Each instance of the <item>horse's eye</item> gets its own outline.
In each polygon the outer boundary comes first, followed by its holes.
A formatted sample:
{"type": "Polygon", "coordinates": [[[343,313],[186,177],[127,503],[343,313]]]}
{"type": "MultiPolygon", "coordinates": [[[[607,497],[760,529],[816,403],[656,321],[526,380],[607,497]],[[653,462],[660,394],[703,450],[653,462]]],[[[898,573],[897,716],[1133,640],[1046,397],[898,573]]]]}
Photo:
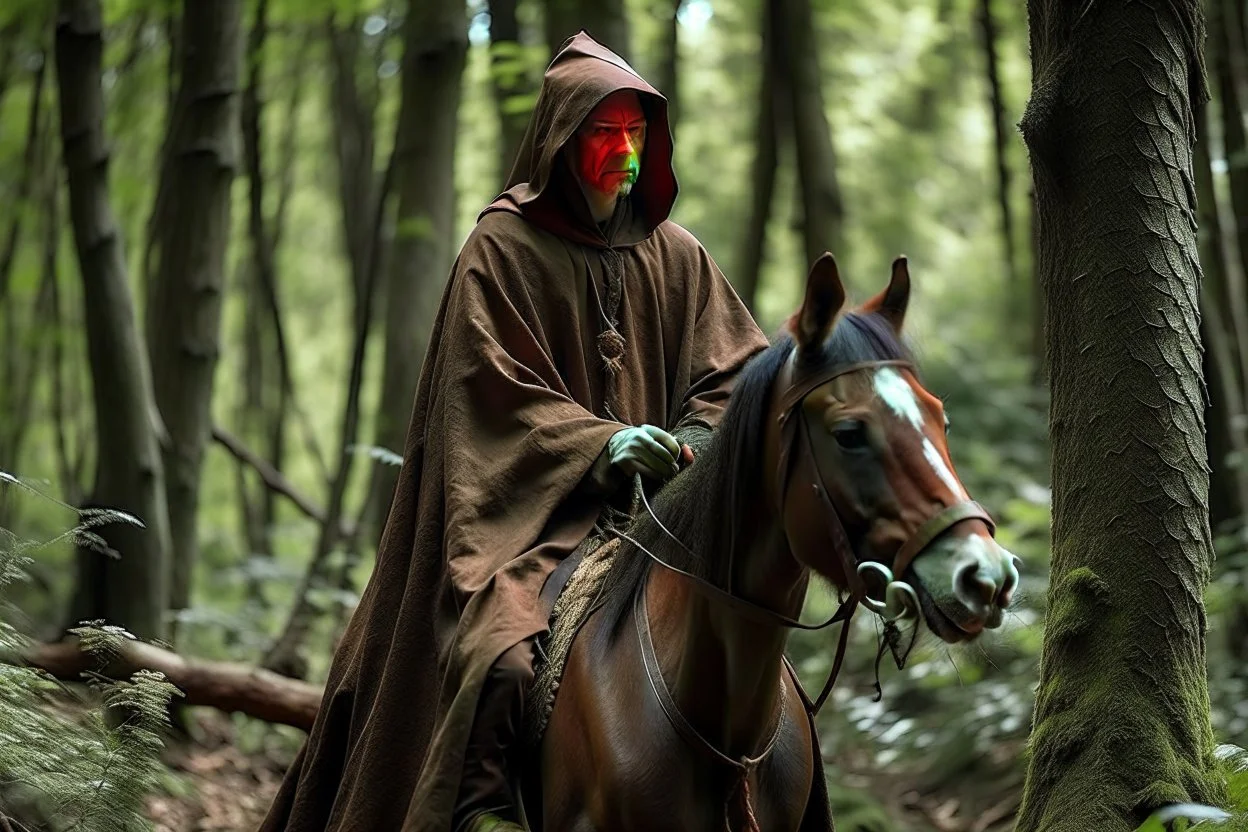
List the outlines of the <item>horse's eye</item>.
{"type": "Polygon", "coordinates": [[[832,430],[834,438],[842,449],[849,451],[859,451],[869,447],[869,439],[866,426],[861,420],[846,420],[836,424],[832,430]]]}

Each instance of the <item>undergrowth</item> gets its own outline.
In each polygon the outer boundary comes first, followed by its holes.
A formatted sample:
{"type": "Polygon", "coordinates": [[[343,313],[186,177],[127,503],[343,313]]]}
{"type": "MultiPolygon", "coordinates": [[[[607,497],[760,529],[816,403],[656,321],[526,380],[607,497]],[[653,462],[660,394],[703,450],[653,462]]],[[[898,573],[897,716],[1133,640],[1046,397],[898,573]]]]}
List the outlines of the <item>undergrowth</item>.
{"type": "MultiPolygon", "coordinates": [[[[9,498],[28,497],[50,500],[77,514],[77,523],[53,539],[42,541],[22,540],[9,529],[0,528],[0,828],[53,832],[127,832],[151,828],[144,816],[144,801],[164,771],[160,759],[170,700],[180,692],[160,674],[142,670],[123,682],[111,680],[99,673],[84,673],[85,690],[62,683],[41,670],[22,666],[21,657],[32,642],[13,624],[21,615],[6,599],[6,591],[16,582],[28,580],[27,570],[40,550],[71,539],[76,545],[97,550],[102,541],[92,530],[105,523],[140,523],[123,512],[101,510],[79,511],[47,496],[10,474],[0,470],[0,486],[9,498]]],[[[104,668],[125,640],[135,638],[122,628],[89,621],[71,631],[104,668]]]]}

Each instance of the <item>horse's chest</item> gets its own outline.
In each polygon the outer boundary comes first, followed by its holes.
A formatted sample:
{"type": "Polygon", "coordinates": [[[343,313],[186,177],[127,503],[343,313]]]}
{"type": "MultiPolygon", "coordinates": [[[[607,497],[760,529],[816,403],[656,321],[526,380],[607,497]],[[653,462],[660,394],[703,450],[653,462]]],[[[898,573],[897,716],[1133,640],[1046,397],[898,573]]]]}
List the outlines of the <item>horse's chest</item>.
{"type": "Polygon", "coordinates": [[[710,759],[662,729],[652,743],[638,736],[635,743],[621,743],[612,766],[622,776],[614,781],[615,787],[604,792],[591,828],[604,832],[635,832],[639,830],[695,832],[745,832],[747,814],[755,817],[762,832],[796,832],[800,824],[810,790],[809,756],[803,756],[799,727],[788,722],[772,754],[752,772],[744,789],[737,771],[710,759]]]}

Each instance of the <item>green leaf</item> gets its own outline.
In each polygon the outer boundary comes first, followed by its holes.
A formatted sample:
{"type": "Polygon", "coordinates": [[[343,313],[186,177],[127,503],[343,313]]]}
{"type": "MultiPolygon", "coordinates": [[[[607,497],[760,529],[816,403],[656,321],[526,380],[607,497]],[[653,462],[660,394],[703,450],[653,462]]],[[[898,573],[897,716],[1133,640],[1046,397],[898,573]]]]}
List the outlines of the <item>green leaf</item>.
{"type": "Polygon", "coordinates": [[[1166,807],[1154,813],[1136,832],[1165,832],[1175,820],[1183,819],[1199,823],[1206,821],[1211,821],[1215,823],[1222,823],[1231,818],[1230,814],[1219,808],[1202,804],[1175,804],[1166,807]]]}

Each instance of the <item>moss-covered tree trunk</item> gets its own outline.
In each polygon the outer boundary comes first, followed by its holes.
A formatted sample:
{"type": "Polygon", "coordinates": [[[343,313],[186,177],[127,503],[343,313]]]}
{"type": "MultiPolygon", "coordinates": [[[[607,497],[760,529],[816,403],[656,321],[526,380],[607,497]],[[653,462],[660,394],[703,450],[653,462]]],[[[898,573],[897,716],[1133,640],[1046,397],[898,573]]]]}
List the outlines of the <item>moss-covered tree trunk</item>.
{"type": "Polygon", "coordinates": [[[162,463],[156,432],[150,374],[131,298],[121,234],[109,200],[109,151],[104,131],[105,103],[102,86],[102,17],[99,0],[60,0],[57,11],[55,50],[63,160],[66,167],[70,214],[83,286],[84,315],[96,421],[96,474],[89,502],[97,506],[129,512],[144,524],[113,523],[94,529],[120,558],[87,547],[80,552],[78,582],[71,619],[105,618],[146,638],[163,636],[168,586],[168,523],[162,463]]]}
{"type": "Polygon", "coordinates": [[[1053,513],[1052,576],[1027,779],[1018,827],[1019,832],[1128,832],[1162,804],[1178,801],[1217,803],[1225,796],[1215,769],[1205,666],[1205,611],[1202,598],[1212,564],[1198,303],[1199,288],[1193,172],[1194,99],[1204,99],[1199,0],[1103,1],[1029,0],[1034,90],[1021,126],[1032,157],[1039,217],[1039,268],[1048,310],[1047,348],[1051,398],[1053,513]]]}

